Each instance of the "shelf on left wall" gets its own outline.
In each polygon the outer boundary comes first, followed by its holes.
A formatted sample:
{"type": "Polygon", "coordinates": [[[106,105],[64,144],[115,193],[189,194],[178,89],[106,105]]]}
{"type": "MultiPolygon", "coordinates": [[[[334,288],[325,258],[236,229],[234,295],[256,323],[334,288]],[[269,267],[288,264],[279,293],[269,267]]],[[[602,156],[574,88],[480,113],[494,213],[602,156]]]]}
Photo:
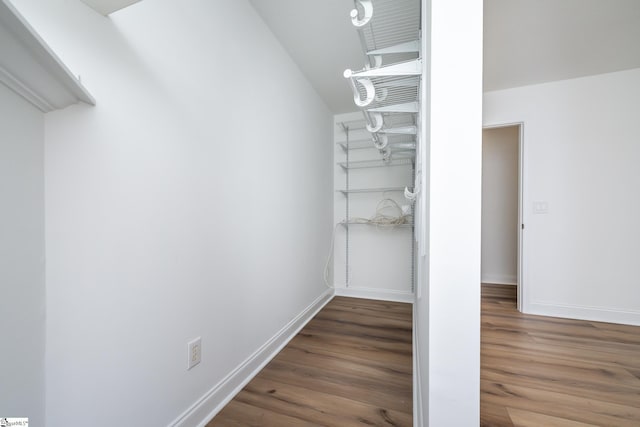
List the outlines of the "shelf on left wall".
{"type": "Polygon", "coordinates": [[[0,83],[4,84],[43,112],[48,112],[58,109],[62,109],[79,102],[95,105],[95,100],[65,65],[8,0],[0,0],[0,72],[0,83]]]}

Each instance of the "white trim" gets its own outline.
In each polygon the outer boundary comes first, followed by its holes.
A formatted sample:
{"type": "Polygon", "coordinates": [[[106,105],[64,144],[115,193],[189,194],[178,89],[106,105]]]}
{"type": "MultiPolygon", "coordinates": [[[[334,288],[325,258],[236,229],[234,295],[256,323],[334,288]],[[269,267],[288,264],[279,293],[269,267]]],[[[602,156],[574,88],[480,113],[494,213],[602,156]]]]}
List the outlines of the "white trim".
{"type": "Polygon", "coordinates": [[[503,122],[497,123],[483,124],[483,130],[490,129],[509,127],[521,126],[525,123],[522,121],[517,121],[515,122],[503,122]]]}
{"type": "Polygon", "coordinates": [[[528,307],[527,314],[531,314],[574,319],[623,324],[640,326],[640,311],[625,310],[621,309],[561,304],[537,301],[539,302],[532,302],[528,307]]]}
{"type": "Polygon", "coordinates": [[[296,317],[287,324],[270,339],[204,395],[182,414],[169,424],[170,427],[204,427],[228,402],[276,356],[288,343],[333,297],[333,289],[327,289],[314,301],[296,317]]]}
{"type": "Polygon", "coordinates": [[[525,292],[526,288],[524,276],[525,267],[524,234],[524,226],[525,220],[524,216],[525,184],[525,144],[524,137],[525,135],[524,122],[519,122],[519,129],[518,165],[518,202],[517,259],[517,276],[516,280],[517,288],[517,301],[516,303],[518,311],[522,312],[527,297],[525,292]]]}
{"type": "Polygon", "coordinates": [[[53,110],[56,108],[46,100],[37,94],[26,85],[24,84],[17,78],[0,64],[0,82],[5,84],[9,88],[29,102],[41,111],[45,113],[53,110]]]}
{"type": "Polygon", "coordinates": [[[414,294],[409,291],[389,290],[385,289],[363,288],[357,288],[351,287],[349,288],[335,288],[335,295],[338,296],[378,300],[399,302],[408,303],[414,303],[415,299],[414,294]]]}
{"type": "Polygon", "coordinates": [[[482,275],[481,278],[482,283],[491,284],[513,285],[517,285],[517,280],[516,276],[508,275],[492,275],[488,274],[486,275],[482,275]]]}

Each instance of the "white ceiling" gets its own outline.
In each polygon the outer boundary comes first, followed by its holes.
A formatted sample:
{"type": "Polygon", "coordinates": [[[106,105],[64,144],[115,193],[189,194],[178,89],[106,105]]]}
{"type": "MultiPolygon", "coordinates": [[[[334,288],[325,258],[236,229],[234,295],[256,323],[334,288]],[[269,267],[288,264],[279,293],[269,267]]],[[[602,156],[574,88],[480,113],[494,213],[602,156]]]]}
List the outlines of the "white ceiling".
{"type": "MultiPolygon", "coordinates": [[[[485,0],[484,87],[486,91],[640,67],[640,0],[485,0]]],[[[355,110],[348,86],[341,73],[347,68],[360,69],[364,63],[357,34],[349,22],[349,12],[353,6],[353,0],[326,0],[312,1],[290,0],[249,0],[333,112],[340,113],[355,110]]]]}
{"type": "Polygon", "coordinates": [[[486,91],[578,77],[640,67],[640,0],[485,0],[484,33],[484,87],[486,91]]]}
{"type": "Polygon", "coordinates": [[[81,0],[86,4],[98,12],[105,16],[116,11],[131,5],[142,0],[81,0]]]}
{"type": "Polygon", "coordinates": [[[316,1],[300,0],[249,0],[252,4],[331,110],[336,113],[356,111],[350,89],[342,75],[346,68],[361,69],[365,60],[358,37],[348,15],[353,8],[353,0],[320,0],[316,1]]]}
{"type": "MultiPolygon", "coordinates": [[[[484,90],[488,91],[640,67],[640,0],[484,0],[484,90]]],[[[364,61],[356,31],[350,24],[349,13],[353,6],[353,0],[249,0],[331,110],[336,114],[355,110],[348,85],[342,75],[345,68],[361,69],[364,61]]],[[[141,0],[82,0],[100,13],[106,15],[141,0]]]]}

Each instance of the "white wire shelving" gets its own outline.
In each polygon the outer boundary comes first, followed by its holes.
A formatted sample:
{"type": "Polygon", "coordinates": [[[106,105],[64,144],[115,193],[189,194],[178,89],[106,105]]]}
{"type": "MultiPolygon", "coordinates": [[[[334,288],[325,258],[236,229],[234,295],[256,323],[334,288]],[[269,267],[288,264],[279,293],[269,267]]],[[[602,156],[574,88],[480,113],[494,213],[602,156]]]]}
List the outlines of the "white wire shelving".
{"type": "Polygon", "coordinates": [[[399,192],[403,192],[405,189],[405,187],[384,187],[382,188],[370,188],[348,189],[344,189],[336,190],[336,192],[340,192],[344,195],[350,194],[365,193],[376,193],[399,192]]]}
{"type": "Polygon", "coordinates": [[[384,159],[393,158],[396,152],[401,152],[404,158],[410,152],[415,153],[416,148],[405,146],[400,150],[390,148],[389,135],[416,135],[418,128],[417,124],[422,68],[422,59],[420,55],[420,12],[421,2],[417,0],[354,0],[354,8],[351,13],[351,20],[359,36],[365,59],[364,69],[357,71],[347,69],[344,73],[353,92],[354,102],[363,112],[364,126],[372,135],[372,143],[380,152],[384,159]],[[406,123],[398,126],[398,120],[406,123]]]}
{"type": "MultiPolygon", "coordinates": [[[[411,138],[396,136],[388,138],[388,142],[387,146],[392,150],[396,149],[399,150],[414,150],[416,145],[415,138],[411,138]]],[[[359,142],[353,143],[350,142],[348,146],[345,142],[340,142],[335,144],[342,148],[342,151],[353,150],[376,149],[375,145],[372,144],[370,140],[364,140],[359,142]]]]}
{"type": "MultiPolygon", "coordinates": [[[[414,115],[410,114],[382,114],[384,120],[387,126],[378,132],[378,139],[379,143],[390,148],[415,149],[417,129],[417,124],[414,115]],[[414,144],[408,148],[407,144],[414,144]]],[[[343,151],[349,150],[378,149],[377,142],[373,137],[349,141],[348,146],[346,141],[337,142],[336,144],[341,147],[343,151]]],[[[342,122],[340,125],[356,131],[365,129],[365,119],[356,121],[342,122]]]]}
{"type": "MultiPolygon", "coordinates": [[[[416,185],[416,155],[421,148],[420,133],[420,101],[423,60],[421,53],[421,0],[354,0],[354,8],[351,12],[351,21],[359,36],[365,62],[361,70],[345,70],[344,75],[351,88],[355,105],[362,111],[363,119],[340,123],[346,135],[346,141],[336,143],[343,151],[346,161],[336,163],[345,173],[345,188],[335,191],[344,194],[346,210],[344,219],[340,223],[346,230],[346,286],[349,287],[349,226],[367,225],[378,228],[403,228],[414,230],[413,207],[410,215],[401,217],[400,223],[379,224],[375,221],[363,219],[355,219],[350,216],[350,195],[401,192],[412,203],[420,190],[416,185]],[[350,188],[350,171],[358,169],[383,168],[396,166],[409,167],[414,184],[412,191],[408,187],[350,188]],[[350,151],[368,149],[377,149],[381,159],[350,160],[350,151]],[[349,141],[349,131],[368,131],[371,137],[349,141]]],[[[414,288],[414,259],[411,255],[411,287],[414,288]]],[[[415,240],[411,238],[412,255],[415,248],[415,240]]]]}
{"type": "Polygon", "coordinates": [[[390,160],[386,161],[382,159],[362,160],[358,161],[344,162],[339,162],[337,163],[341,168],[346,169],[377,168],[379,167],[402,166],[413,166],[413,158],[408,157],[406,158],[394,158],[390,160]]]}
{"type": "Polygon", "coordinates": [[[347,221],[343,219],[339,224],[344,227],[355,225],[366,225],[372,227],[381,229],[385,229],[404,228],[409,229],[413,228],[413,223],[391,224],[378,224],[367,222],[358,221],[352,220],[347,221]]]}
{"type": "MultiPolygon", "coordinates": [[[[420,21],[420,2],[413,0],[354,0],[355,10],[351,15],[354,26],[359,29],[359,35],[363,50],[369,55],[380,53],[378,51],[402,44],[414,42],[419,39],[420,21]]],[[[408,53],[417,53],[420,46],[416,46],[408,53]]]]}
{"type": "Polygon", "coordinates": [[[361,140],[350,141],[348,144],[345,142],[338,142],[335,144],[342,148],[343,151],[352,150],[370,149],[374,149],[375,147],[373,144],[371,139],[365,139],[361,140]]]}

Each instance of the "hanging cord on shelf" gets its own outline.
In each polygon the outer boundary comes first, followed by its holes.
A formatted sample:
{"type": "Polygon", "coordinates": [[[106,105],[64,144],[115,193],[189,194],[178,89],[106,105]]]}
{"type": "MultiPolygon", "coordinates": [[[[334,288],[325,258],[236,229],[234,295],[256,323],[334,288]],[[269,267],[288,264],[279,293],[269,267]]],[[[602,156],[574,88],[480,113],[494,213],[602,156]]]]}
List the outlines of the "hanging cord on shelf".
{"type": "Polygon", "coordinates": [[[406,213],[398,203],[394,200],[389,198],[384,198],[377,205],[375,214],[369,218],[364,218],[356,217],[348,219],[344,222],[337,223],[332,233],[330,248],[323,273],[324,282],[328,288],[335,288],[329,282],[329,266],[334,254],[336,229],[341,225],[352,223],[353,224],[365,224],[374,225],[378,227],[393,227],[410,224],[412,216],[410,210],[406,213]],[[390,209],[394,214],[389,213],[390,209]]]}
{"type": "Polygon", "coordinates": [[[329,265],[332,259],[333,259],[335,243],[335,237],[336,231],[341,224],[339,223],[335,225],[332,233],[331,242],[328,256],[325,265],[323,272],[323,278],[326,286],[331,289],[336,288],[329,283],[329,265]]]}
{"type": "Polygon", "coordinates": [[[367,224],[383,227],[392,227],[401,225],[410,224],[411,215],[407,213],[405,214],[400,206],[394,199],[386,198],[379,202],[376,208],[376,213],[371,218],[364,218],[356,217],[348,220],[350,223],[367,224]],[[388,214],[389,210],[392,210],[394,214],[388,214]]]}

